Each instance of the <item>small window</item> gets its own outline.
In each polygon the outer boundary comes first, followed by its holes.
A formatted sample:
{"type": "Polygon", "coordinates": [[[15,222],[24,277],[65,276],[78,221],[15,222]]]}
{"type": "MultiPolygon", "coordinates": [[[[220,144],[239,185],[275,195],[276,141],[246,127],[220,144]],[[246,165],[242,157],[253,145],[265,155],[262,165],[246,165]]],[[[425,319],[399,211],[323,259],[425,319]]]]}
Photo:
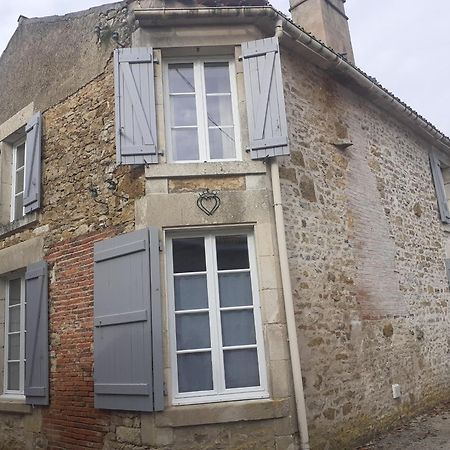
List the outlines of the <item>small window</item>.
{"type": "Polygon", "coordinates": [[[24,395],[25,351],[25,282],[23,277],[15,277],[6,280],[5,315],[5,343],[4,347],[5,351],[4,390],[4,395],[24,395]]]}
{"type": "Polygon", "coordinates": [[[11,190],[12,194],[11,203],[11,221],[19,219],[24,216],[24,203],[23,205],[24,192],[25,159],[25,140],[23,139],[14,144],[13,149],[12,173],[11,190]]]}
{"type": "Polygon", "coordinates": [[[267,397],[265,376],[263,343],[255,265],[254,247],[252,233],[238,233],[172,236],[168,241],[168,261],[173,381],[175,404],[208,402],[267,397]]]}
{"type": "Polygon", "coordinates": [[[169,161],[174,162],[186,162],[236,160],[240,158],[239,132],[234,62],[230,60],[197,59],[193,60],[170,61],[165,64],[166,98],[166,113],[167,135],[169,146],[169,161]]]}
{"type": "Polygon", "coordinates": [[[449,224],[450,222],[450,161],[446,159],[445,161],[436,153],[430,153],[430,162],[438,206],[442,222],[449,224]]]}

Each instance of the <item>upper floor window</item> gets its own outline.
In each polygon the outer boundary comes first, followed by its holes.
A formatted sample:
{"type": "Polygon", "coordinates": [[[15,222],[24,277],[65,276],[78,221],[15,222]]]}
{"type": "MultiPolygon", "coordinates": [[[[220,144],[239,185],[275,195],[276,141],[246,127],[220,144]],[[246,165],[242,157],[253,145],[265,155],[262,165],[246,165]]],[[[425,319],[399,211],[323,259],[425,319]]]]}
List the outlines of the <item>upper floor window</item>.
{"type": "Polygon", "coordinates": [[[165,66],[167,136],[169,147],[169,160],[173,162],[184,162],[230,160],[240,159],[239,131],[234,61],[208,58],[192,60],[176,60],[167,62],[165,66]]]}
{"type": "Polygon", "coordinates": [[[22,139],[15,143],[13,147],[12,175],[11,190],[12,194],[11,201],[11,219],[12,221],[20,218],[24,216],[24,205],[23,201],[24,195],[24,183],[25,161],[25,139],[22,139]]]}

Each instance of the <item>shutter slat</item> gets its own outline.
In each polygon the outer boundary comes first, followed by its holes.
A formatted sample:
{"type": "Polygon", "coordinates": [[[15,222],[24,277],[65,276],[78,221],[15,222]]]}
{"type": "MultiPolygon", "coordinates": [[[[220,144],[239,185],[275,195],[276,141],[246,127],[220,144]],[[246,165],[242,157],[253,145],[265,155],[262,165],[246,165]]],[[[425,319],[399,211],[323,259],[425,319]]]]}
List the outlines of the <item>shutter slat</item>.
{"type": "Polygon", "coordinates": [[[266,157],[288,155],[289,153],[286,116],[278,41],[277,37],[242,43],[242,52],[247,109],[251,155],[252,159],[262,159],[266,157]]]}
{"type": "Polygon", "coordinates": [[[445,223],[450,223],[450,213],[448,205],[447,196],[445,190],[444,180],[441,168],[441,163],[439,159],[436,154],[432,153],[430,155],[430,162],[432,173],[436,194],[441,221],[445,223]]]}
{"type": "Polygon", "coordinates": [[[105,384],[95,383],[94,387],[97,394],[125,395],[147,395],[151,394],[149,384],[105,384]]]}
{"type": "Polygon", "coordinates": [[[28,267],[25,275],[26,291],[26,327],[27,333],[25,349],[25,355],[26,359],[25,368],[25,386],[24,391],[26,398],[26,403],[34,405],[48,405],[49,401],[48,382],[49,373],[48,334],[48,282],[47,263],[43,261],[28,267]]]}
{"type": "Polygon", "coordinates": [[[151,48],[122,48],[116,50],[114,54],[115,62],[116,128],[116,147],[117,164],[139,164],[158,163],[157,157],[156,102],[154,88],[153,52],[151,48]]]}
{"type": "Polygon", "coordinates": [[[95,244],[94,249],[94,384],[95,404],[97,408],[145,411],[153,411],[163,394],[162,369],[157,361],[162,360],[162,337],[158,335],[161,325],[159,286],[159,243],[150,237],[159,234],[157,229],[144,229],[112,238],[95,244]]]}
{"type": "Polygon", "coordinates": [[[23,199],[25,214],[31,213],[40,207],[41,179],[41,151],[42,129],[42,116],[40,112],[37,112],[26,125],[25,164],[24,195],[23,199]]]}
{"type": "Polygon", "coordinates": [[[122,256],[127,255],[145,250],[148,244],[147,239],[142,239],[112,248],[108,248],[104,250],[99,250],[95,253],[94,257],[94,261],[98,262],[114,258],[118,256],[122,256]]]}
{"type": "Polygon", "coordinates": [[[107,316],[102,316],[96,317],[94,325],[97,327],[112,325],[123,324],[138,322],[147,321],[148,317],[146,309],[139,311],[135,311],[126,313],[109,315],[107,316]]]}

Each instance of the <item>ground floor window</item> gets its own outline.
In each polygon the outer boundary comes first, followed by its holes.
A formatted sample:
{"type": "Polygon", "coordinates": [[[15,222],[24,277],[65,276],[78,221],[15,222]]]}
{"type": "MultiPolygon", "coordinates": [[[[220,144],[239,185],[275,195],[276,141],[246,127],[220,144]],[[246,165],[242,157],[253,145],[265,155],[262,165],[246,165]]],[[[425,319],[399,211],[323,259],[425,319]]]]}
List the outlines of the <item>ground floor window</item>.
{"type": "Polygon", "coordinates": [[[263,342],[256,272],[256,262],[253,233],[240,231],[235,232],[176,234],[170,235],[167,244],[168,289],[170,302],[170,320],[174,397],[174,403],[190,403],[267,397],[263,342]]]}
{"type": "Polygon", "coordinates": [[[25,282],[24,278],[18,276],[6,280],[5,313],[5,341],[4,350],[5,354],[4,377],[4,394],[9,395],[23,395],[24,391],[25,355],[25,282]]]}

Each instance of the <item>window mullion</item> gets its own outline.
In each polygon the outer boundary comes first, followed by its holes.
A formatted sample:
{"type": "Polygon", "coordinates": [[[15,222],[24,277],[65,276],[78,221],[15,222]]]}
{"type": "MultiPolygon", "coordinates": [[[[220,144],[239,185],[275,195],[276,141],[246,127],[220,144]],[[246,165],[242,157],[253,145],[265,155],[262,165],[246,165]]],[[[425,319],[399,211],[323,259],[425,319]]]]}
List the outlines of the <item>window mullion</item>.
{"type": "Polygon", "coordinates": [[[205,122],[206,112],[204,109],[204,98],[203,67],[203,63],[200,61],[194,61],[194,72],[195,92],[197,115],[198,134],[199,154],[199,161],[207,161],[208,159],[206,146],[205,133],[205,122]]]}
{"type": "Polygon", "coordinates": [[[9,346],[9,333],[8,335],[9,327],[9,314],[10,292],[10,284],[8,280],[6,284],[5,309],[5,333],[4,356],[4,373],[3,382],[4,380],[3,388],[3,392],[7,392],[8,382],[8,368],[9,350],[8,352],[9,346]]]}
{"type": "Polygon", "coordinates": [[[167,241],[166,250],[168,256],[167,261],[167,269],[170,282],[168,284],[168,288],[169,318],[168,324],[169,328],[169,346],[170,344],[172,358],[171,359],[172,389],[174,393],[179,393],[178,380],[178,368],[177,353],[176,336],[175,313],[174,283],[173,260],[172,241],[171,239],[167,241]]]}
{"type": "Polygon", "coordinates": [[[236,69],[234,61],[230,61],[229,64],[230,88],[231,101],[232,107],[232,113],[234,130],[235,142],[235,159],[242,159],[241,138],[241,133],[239,115],[239,107],[238,105],[239,101],[237,92],[236,73],[236,69]]]}
{"type": "Polygon", "coordinates": [[[220,305],[219,286],[218,275],[217,256],[215,235],[211,235],[209,238],[211,243],[212,269],[212,274],[214,282],[214,298],[215,306],[214,310],[215,316],[217,340],[218,369],[219,375],[219,383],[220,393],[225,392],[225,373],[224,368],[223,345],[222,340],[221,317],[220,305]]]}
{"type": "Polygon", "coordinates": [[[16,184],[17,172],[16,168],[17,164],[17,149],[16,145],[13,149],[12,173],[11,196],[10,221],[11,220],[12,222],[15,218],[15,204],[16,184]]]}
{"type": "Polygon", "coordinates": [[[214,236],[206,235],[205,238],[206,263],[207,269],[207,279],[208,297],[210,312],[209,318],[210,322],[211,352],[213,367],[213,382],[215,393],[222,393],[222,374],[220,368],[221,364],[219,331],[218,328],[217,315],[218,307],[216,297],[215,264],[215,258],[213,246],[214,236]]]}
{"type": "Polygon", "coordinates": [[[20,303],[21,307],[20,314],[20,365],[19,378],[19,388],[21,392],[24,392],[25,378],[25,341],[26,337],[25,320],[25,280],[23,277],[21,280],[21,288],[20,303]]]}
{"type": "Polygon", "coordinates": [[[201,90],[202,100],[203,122],[202,121],[203,129],[203,133],[202,133],[204,141],[205,149],[205,160],[210,161],[211,159],[209,140],[208,116],[207,103],[206,87],[205,78],[204,63],[203,60],[200,64],[201,76],[201,90]]]}

